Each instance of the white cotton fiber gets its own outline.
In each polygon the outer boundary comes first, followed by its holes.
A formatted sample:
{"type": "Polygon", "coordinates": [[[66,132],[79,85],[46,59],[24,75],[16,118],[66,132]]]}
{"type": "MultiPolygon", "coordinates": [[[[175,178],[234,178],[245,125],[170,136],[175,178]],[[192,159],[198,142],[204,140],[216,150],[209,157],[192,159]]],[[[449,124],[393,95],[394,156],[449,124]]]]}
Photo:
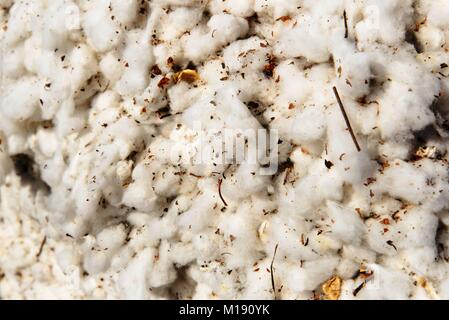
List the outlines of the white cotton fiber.
{"type": "Polygon", "coordinates": [[[446,0],[152,0],[0,0],[0,299],[386,299],[449,299],[449,233],[448,106],[449,98],[449,6],[446,0]]]}

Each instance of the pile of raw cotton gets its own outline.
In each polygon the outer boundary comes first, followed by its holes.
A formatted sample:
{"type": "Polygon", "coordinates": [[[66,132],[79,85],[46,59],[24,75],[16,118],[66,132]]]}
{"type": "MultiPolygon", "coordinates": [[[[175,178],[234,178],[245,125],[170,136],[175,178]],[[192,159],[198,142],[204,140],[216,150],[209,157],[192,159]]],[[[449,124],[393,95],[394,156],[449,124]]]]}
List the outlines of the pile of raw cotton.
{"type": "Polygon", "coordinates": [[[0,299],[66,298],[79,299],[449,299],[449,1],[443,0],[0,0],[0,299]]]}

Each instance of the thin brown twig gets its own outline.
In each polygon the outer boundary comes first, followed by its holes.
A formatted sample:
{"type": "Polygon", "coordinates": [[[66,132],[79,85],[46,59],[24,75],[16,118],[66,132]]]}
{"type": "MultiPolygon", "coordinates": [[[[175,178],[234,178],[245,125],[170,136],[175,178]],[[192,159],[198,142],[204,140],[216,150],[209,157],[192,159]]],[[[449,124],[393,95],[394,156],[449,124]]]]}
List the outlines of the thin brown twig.
{"type": "Polygon", "coordinates": [[[347,39],[349,36],[348,24],[347,13],[345,9],[343,13],[345,28],[345,38],[347,39]]]}
{"type": "Polygon", "coordinates": [[[47,237],[45,236],[42,241],[40,245],[39,250],[36,256],[36,258],[39,258],[43,251],[43,248],[47,240],[47,237]]]}
{"type": "Polygon", "coordinates": [[[218,189],[219,195],[224,205],[227,207],[228,205],[224,199],[222,193],[221,189],[223,181],[222,177],[221,179],[220,177],[218,180],[218,189]]]}
{"type": "Polygon", "coordinates": [[[276,244],[273,256],[270,267],[271,280],[272,288],[275,300],[276,298],[277,300],[276,288],[274,276],[274,268],[273,268],[276,255],[278,247],[278,244],[276,244]]]}
{"type": "Polygon", "coordinates": [[[342,113],[348,129],[350,133],[358,152],[362,151],[361,150],[361,148],[358,142],[355,134],[350,123],[349,119],[341,99],[337,89],[334,85],[333,90],[335,95],[338,103],[340,107],[342,113]]]}

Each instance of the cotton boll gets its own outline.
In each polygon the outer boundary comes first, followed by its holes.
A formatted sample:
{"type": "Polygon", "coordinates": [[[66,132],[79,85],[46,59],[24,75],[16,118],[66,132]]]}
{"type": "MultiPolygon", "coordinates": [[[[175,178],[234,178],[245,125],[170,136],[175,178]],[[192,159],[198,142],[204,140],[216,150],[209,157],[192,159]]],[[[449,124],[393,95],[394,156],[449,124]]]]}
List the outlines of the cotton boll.
{"type": "Polygon", "coordinates": [[[5,116],[16,121],[24,121],[33,117],[39,110],[39,87],[40,82],[39,79],[32,77],[25,77],[12,87],[6,89],[7,94],[1,98],[0,112],[5,116]]]}
{"type": "Polygon", "coordinates": [[[232,86],[226,86],[218,89],[212,96],[206,95],[194,104],[187,110],[183,113],[182,118],[185,123],[191,128],[197,128],[200,123],[200,129],[206,129],[220,131],[216,128],[230,129],[243,132],[246,130],[254,134],[253,129],[260,129],[260,124],[252,115],[245,104],[239,98],[238,93],[236,88],[232,86]]]}
{"type": "Polygon", "coordinates": [[[192,299],[197,300],[206,300],[211,298],[212,296],[213,298],[213,291],[210,287],[205,284],[201,283],[197,283],[197,289],[194,296],[193,295],[192,299]]]}
{"type": "Polygon", "coordinates": [[[408,144],[404,144],[399,141],[389,140],[391,141],[387,141],[381,145],[379,145],[379,153],[383,155],[387,160],[393,161],[397,159],[405,160],[409,158],[410,152],[410,147],[408,144]]]}
{"type": "Polygon", "coordinates": [[[107,250],[114,251],[118,249],[124,242],[126,238],[125,228],[123,224],[102,230],[96,237],[97,245],[103,250],[107,250]]]}
{"type": "Polygon", "coordinates": [[[0,252],[9,253],[0,262],[5,275],[0,281],[2,298],[33,299],[56,297],[83,299],[164,299],[169,297],[216,299],[311,299],[321,295],[323,284],[335,275],[342,279],[341,299],[434,299],[446,296],[448,234],[443,226],[448,223],[449,183],[446,156],[446,127],[448,92],[449,34],[445,14],[447,5],[440,0],[362,0],[358,1],[312,0],[154,0],[150,2],[131,0],[58,0],[50,1],[0,0],[0,33],[3,61],[0,102],[0,252]],[[30,183],[16,155],[27,154],[34,163],[32,178],[46,183],[30,183]],[[360,149],[356,147],[331,88],[336,85],[360,149]],[[260,137],[270,130],[270,155],[266,155],[260,137]],[[194,69],[199,77],[195,81],[178,76],[184,69],[194,69]],[[272,258],[276,293],[272,288],[270,268],[272,258]]]}
{"type": "MultiPolygon", "coordinates": [[[[211,214],[216,203],[218,203],[218,195],[215,199],[208,194],[206,194],[195,198],[192,203],[191,207],[186,211],[180,215],[177,222],[180,227],[185,230],[196,233],[200,231],[209,226],[213,219],[213,215],[211,214]]],[[[210,188],[213,185],[209,182],[210,188]]]]}
{"type": "Polygon", "coordinates": [[[305,291],[311,291],[332,276],[334,269],[339,262],[337,258],[324,257],[320,259],[304,263],[302,267],[297,266],[297,264],[293,265],[277,262],[277,268],[276,277],[278,281],[277,283],[282,283],[287,290],[291,290],[295,293],[298,294],[305,291]]]}
{"type": "Polygon", "coordinates": [[[298,8],[303,4],[298,0],[289,1],[277,0],[254,0],[254,7],[255,11],[259,14],[269,14],[272,18],[276,19],[282,16],[286,16],[297,12],[298,8]]]}
{"type": "MultiPolygon", "coordinates": [[[[227,77],[229,72],[227,67],[222,61],[218,59],[208,61],[204,66],[200,67],[199,73],[202,80],[210,85],[217,86],[222,86],[222,79],[227,77]]],[[[201,88],[202,90],[208,92],[207,88],[201,88]]],[[[226,53],[229,50],[225,49],[226,53]]]]}
{"type": "MultiPolygon", "coordinates": [[[[333,165],[331,169],[337,171],[341,179],[355,184],[359,184],[363,183],[376,167],[375,163],[371,160],[362,143],[360,137],[356,139],[362,150],[359,152],[347,128],[341,111],[336,104],[328,111],[327,124],[327,134],[328,138],[327,153],[326,157],[327,161],[331,161],[333,165]]],[[[351,109],[347,108],[348,117],[352,114],[348,113],[351,109]]],[[[358,130],[354,125],[352,130],[358,130]]]]}
{"type": "Polygon", "coordinates": [[[124,65],[119,61],[120,59],[112,52],[110,52],[104,56],[101,60],[99,66],[101,71],[111,83],[112,84],[113,84],[120,78],[122,74],[124,69],[124,65]]]}
{"type": "Polygon", "coordinates": [[[47,58],[50,57],[50,61],[53,56],[53,52],[43,51],[40,47],[40,41],[39,37],[33,36],[25,40],[23,44],[24,48],[24,51],[29,54],[24,55],[24,59],[23,63],[26,70],[35,73],[39,73],[39,69],[43,67],[44,63],[43,60],[48,62],[48,59],[45,59],[45,53],[47,58]]]}
{"type": "Polygon", "coordinates": [[[394,1],[384,0],[380,1],[374,0],[367,0],[361,11],[363,18],[361,21],[356,24],[355,28],[357,39],[363,43],[367,42],[372,43],[376,41],[380,41],[389,45],[395,45],[404,39],[405,34],[405,30],[411,20],[413,11],[410,0],[402,1],[394,1]]]}
{"type": "Polygon", "coordinates": [[[180,242],[172,244],[172,245],[170,249],[170,255],[171,259],[175,264],[183,266],[187,265],[195,260],[196,256],[196,253],[192,244],[191,243],[187,244],[184,244],[180,242]]]}
{"type": "Polygon", "coordinates": [[[342,254],[345,259],[347,259],[351,260],[355,262],[359,265],[363,265],[369,263],[374,263],[376,260],[376,253],[364,247],[359,246],[355,246],[351,244],[348,244],[343,246],[343,252],[342,254]]]}
{"type": "Polygon", "coordinates": [[[162,17],[161,26],[160,36],[161,40],[168,41],[172,41],[181,36],[186,32],[190,30],[196,26],[201,18],[202,11],[200,9],[191,7],[177,7],[173,11],[162,17]]]}
{"type": "Polygon", "coordinates": [[[96,274],[106,271],[109,266],[109,264],[108,253],[103,251],[93,251],[85,256],[83,266],[86,271],[87,272],[91,274],[96,274]]]}
{"type": "Polygon", "coordinates": [[[66,170],[66,165],[63,160],[61,155],[60,154],[53,156],[53,159],[48,160],[43,163],[43,167],[41,169],[41,174],[42,180],[48,184],[49,186],[54,187],[60,182],[63,175],[65,168],[66,170]]]}
{"type": "Polygon", "coordinates": [[[107,2],[100,0],[96,0],[91,2],[89,9],[83,17],[83,21],[82,24],[87,36],[88,40],[95,50],[99,52],[104,52],[112,49],[120,42],[123,34],[121,29],[115,21],[111,17],[107,2]]]}
{"type": "Polygon", "coordinates": [[[432,213],[424,212],[418,209],[411,209],[404,213],[399,221],[386,224],[383,223],[383,219],[379,220],[373,219],[367,221],[368,235],[368,242],[373,249],[380,253],[394,255],[397,250],[430,246],[434,246],[434,242],[438,220],[432,213]]]}
{"type": "Polygon", "coordinates": [[[128,26],[136,19],[138,6],[138,0],[112,0],[111,3],[112,12],[114,16],[117,20],[119,22],[124,26],[128,26]]]}
{"type": "Polygon", "coordinates": [[[77,29],[80,29],[80,23],[79,19],[80,11],[77,5],[73,1],[58,0],[52,2],[46,9],[44,16],[43,14],[42,37],[42,44],[44,48],[50,51],[65,49],[67,48],[70,42],[68,40],[71,32],[77,29]]]}
{"type": "Polygon", "coordinates": [[[287,256],[291,259],[297,260],[308,259],[316,259],[317,253],[313,251],[312,246],[297,245],[301,243],[301,237],[306,237],[309,232],[309,228],[302,218],[294,216],[294,215],[287,213],[281,209],[279,215],[274,217],[269,221],[269,225],[264,232],[265,234],[267,251],[271,252],[277,244],[279,248],[279,256],[287,256]]]}
{"type": "Polygon", "coordinates": [[[208,28],[211,30],[217,30],[216,36],[214,33],[213,39],[220,43],[230,42],[231,39],[236,39],[236,35],[241,35],[245,34],[248,30],[248,25],[245,19],[240,18],[227,14],[219,14],[211,17],[207,24],[208,28]],[[230,28],[227,30],[228,26],[230,28]]]}
{"type": "Polygon", "coordinates": [[[227,215],[221,219],[217,226],[220,233],[222,234],[224,241],[230,241],[228,250],[230,255],[226,257],[226,264],[229,269],[245,268],[245,267],[253,262],[255,256],[258,256],[258,251],[254,248],[254,244],[259,240],[257,238],[256,221],[244,211],[250,212],[247,205],[244,204],[239,207],[235,213],[227,215]]]}
{"type": "MultiPolygon", "coordinates": [[[[404,274],[392,269],[382,267],[377,264],[371,264],[367,266],[373,273],[373,278],[366,282],[366,286],[357,293],[356,299],[382,299],[395,300],[408,299],[409,294],[412,292],[413,285],[411,280],[404,274]]],[[[360,285],[360,282],[346,281],[342,285],[341,300],[354,299],[353,291],[360,285]]]]}
{"type": "MultiPolygon", "coordinates": [[[[112,91],[105,91],[94,98],[93,103],[93,107],[96,112],[106,111],[110,108],[114,109],[118,108],[120,99],[120,97],[116,92],[112,91]]],[[[91,116],[95,116],[97,115],[93,115],[91,116]]]]}
{"type": "Polygon", "coordinates": [[[246,163],[240,165],[234,174],[228,179],[224,180],[222,187],[222,192],[226,198],[233,202],[238,201],[258,192],[262,190],[265,184],[269,178],[264,176],[260,174],[260,168],[258,165],[244,164],[246,163]],[[246,190],[243,193],[242,190],[246,190]]]}
{"type": "Polygon", "coordinates": [[[167,241],[163,241],[160,246],[158,255],[154,257],[155,261],[151,272],[148,271],[147,280],[147,285],[153,288],[157,288],[165,286],[171,283],[176,280],[177,274],[176,270],[173,265],[169,258],[170,245],[167,241]]]}
{"type": "Polygon", "coordinates": [[[126,268],[120,274],[118,283],[119,287],[123,294],[126,299],[145,299],[150,296],[149,291],[146,280],[147,279],[148,271],[152,269],[154,261],[154,257],[156,254],[156,250],[152,248],[146,248],[137,254],[135,258],[133,258],[126,268]]]}
{"type": "Polygon", "coordinates": [[[59,245],[56,251],[57,261],[59,266],[63,271],[64,272],[68,272],[70,269],[72,267],[79,264],[80,260],[80,253],[74,248],[70,246],[63,246],[59,247],[59,245]]]}
{"type": "Polygon", "coordinates": [[[19,46],[2,54],[2,59],[1,61],[2,65],[1,69],[4,77],[12,78],[16,78],[20,76],[25,72],[24,61],[24,50],[23,46],[19,46]]]}
{"type": "Polygon", "coordinates": [[[254,4],[254,0],[241,1],[239,0],[224,0],[226,1],[218,0],[214,0],[209,3],[209,5],[213,14],[218,14],[225,11],[230,13],[236,16],[245,17],[249,17],[254,13],[253,8],[254,4]]]}
{"type": "Polygon", "coordinates": [[[280,196],[279,203],[281,209],[290,212],[295,212],[306,217],[313,215],[315,207],[320,205],[325,199],[340,201],[342,197],[342,182],[335,170],[328,170],[324,163],[314,163],[309,169],[309,174],[295,183],[293,187],[287,186],[283,190],[280,196]]]}
{"type": "Polygon", "coordinates": [[[160,67],[162,72],[168,72],[170,68],[167,63],[168,59],[172,58],[175,62],[182,58],[183,52],[183,46],[182,41],[175,41],[170,43],[160,43],[153,46],[153,55],[155,60],[154,63],[160,67]]]}
{"type": "Polygon", "coordinates": [[[146,40],[141,33],[130,34],[128,41],[129,44],[123,54],[123,59],[126,67],[121,77],[116,86],[119,93],[123,95],[132,95],[143,90],[147,85],[147,76],[148,72],[147,70],[153,59],[150,54],[144,54],[149,50],[149,46],[146,40]]]}
{"type": "Polygon", "coordinates": [[[59,110],[55,116],[55,121],[58,135],[63,136],[72,133],[72,132],[80,129],[85,126],[87,113],[81,112],[74,113],[75,106],[75,102],[71,99],[67,99],[67,100],[63,102],[59,110]]]}
{"type": "Polygon", "coordinates": [[[412,210],[403,215],[402,222],[398,224],[403,228],[401,234],[407,234],[407,239],[401,244],[405,247],[424,247],[429,246],[433,247],[435,244],[435,237],[438,225],[438,220],[436,216],[432,213],[428,212],[424,212],[417,210],[412,210]]]}
{"type": "Polygon", "coordinates": [[[419,170],[411,164],[400,160],[398,160],[385,170],[383,175],[381,175],[376,183],[376,189],[387,193],[394,197],[403,199],[411,203],[418,204],[424,201],[428,195],[427,181],[428,177],[425,173],[419,170]]]}
{"type": "Polygon", "coordinates": [[[86,80],[87,81],[91,77],[96,74],[98,67],[95,55],[93,51],[87,46],[79,46],[72,51],[70,56],[70,60],[72,68],[70,75],[72,90],[79,90],[86,80]]]}
{"type": "Polygon", "coordinates": [[[23,0],[21,1],[16,1],[10,9],[10,16],[8,20],[8,26],[7,30],[5,34],[5,40],[6,44],[13,45],[27,37],[31,31],[33,27],[33,23],[35,22],[35,16],[42,13],[43,9],[42,3],[38,2],[28,2],[23,0]]]}
{"type": "Polygon", "coordinates": [[[309,233],[308,237],[310,245],[314,248],[314,250],[318,252],[322,255],[329,254],[336,252],[341,249],[342,245],[342,242],[334,237],[333,238],[326,234],[322,233],[319,232],[321,231],[315,231],[317,232],[313,232],[309,233]]]}
{"type": "Polygon", "coordinates": [[[138,180],[138,181],[131,183],[125,191],[123,195],[123,204],[130,207],[134,207],[144,212],[151,213],[156,207],[157,200],[157,196],[151,188],[146,188],[145,183],[142,179],[137,170],[133,170],[133,178],[138,180]]]}
{"type": "Polygon", "coordinates": [[[189,84],[182,82],[176,85],[169,88],[168,91],[168,96],[171,102],[171,109],[176,113],[181,112],[190,107],[193,102],[198,100],[203,92],[201,88],[194,89],[190,88],[189,84]]]}
{"type": "Polygon", "coordinates": [[[245,291],[242,294],[242,299],[255,299],[255,298],[263,300],[267,299],[272,299],[273,295],[272,291],[272,287],[270,274],[263,272],[263,270],[269,269],[270,263],[269,259],[265,259],[262,261],[258,262],[257,267],[261,269],[256,273],[252,267],[247,271],[246,282],[247,283],[245,291]]]}
{"type": "Polygon", "coordinates": [[[283,32],[277,41],[275,47],[275,51],[276,55],[286,58],[292,58],[300,56],[304,56],[309,61],[318,63],[327,61],[330,56],[326,37],[323,37],[323,31],[317,21],[312,16],[304,14],[301,18],[301,23],[299,23],[294,27],[283,32]]]}
{"type": "Polygon", "coordinates": [[[148,245],[157,246],[161,240],[169,239],[173,237],[176,230],[173,224],[173,218],[169,215],[165,216],[161,218],[153,215],[149,217],[148,223],[138,228],[133,229],[131,236],[132,240],[130,244],[137,251],[144,247],[148,245]]]}
{"type": "Polygon", "coordinates": [[[299,177],[301,177],[305,175],[308,171],[308,169],[312,164],[314,160],[313,156],[303,148],[296,148],[291,152],[290,156],[290,160],[294,163],[294,168],[295,174],[299,177]]]}
{"type": "Polygon", "coordinates": [[[433,1],[429,9],[428,18],[429,22],[441,28],[447,27],[448,26],[448,22],[446,18],[449,13],[449,6],[447,2],[443,0],[435,0],[437,1],[433,1]]]}
{"type": "Polygon", "coordinates": [[[441,299],[448,299],[449,297],[449,278],[446,278],[444,281],[440,282],[439,286],[439,290],[438,290],[441,299]]]}
{"type": "Polygon", "coordinates": [[[359,271],[360,265],[350,260],[341,260],[337,268],[336,267],[336,272],[340,277],[345,278],[352,278],[359,271]]]}
{"type": "MultiPolygon", "coordinates": [[[[136,102],[138,102],[142,105],[145,105],[149,110],[156,111],[165,107],[166,107],[168,102],[166,96],[166,88],[159,86],[160,81],[164,78],[162,75],[149,80],[148,86],[142,90],[138,100],[136,97],[136,102]]],[[[136,90],[140,90],[140,85],[148,81],[145,73],[139,70],[137,72],[138,76],[137,81],[132,79],[134,73],[128,73],[127,76],[131,77],[132,82],[127,82],[126,76],[122,78],[122,89],[125,90],[124,92],[128,92],[128,99],[129,97],[134,104],[134,97],[131,93],[132,91],[125,91],[127,90],[134,90],[132,86],[129,86],[129,84],[134,85],[138,85],[134,87],[136,90]]],[[[142,110],[140,108],[139,112],[142,110]]]]}
{"type": "Polygon", "coordinates": [[[303,71],[300,71],[293,61],[287,61],[279,65],[276,69],[276,73],[280,78],[280,83],[281,95],[277,99],[277,103],[287,109],[290,104],[301,106],[308,98],[312,89],[312,84],[307,80],[305,75],[303,71]]]}
{"type": "Polygon", "coordinates": [[[193,61],[198,61],[201,57],[208,56],[218,50],[227,43],[232,41],[246,34],[248,30],[248,24],[246,20],[242,18],[235,17],[231,15],[222,13],[223,14],[213,15],[207,24],[208,31],[202,30],[195,28],[188,37],[183,37],[184,43],[185,54],[187,58],[193,61]]]}
{"type": "Polygon", "coordinates": [[[243,40],[239,40],[234,42],[223,50],[223,55],[225,66],[231,72],[239,72],[243,68],[251,70],[261,70],[267,63],[267,57],[270,51],[268,48],[261,47],[262,39],[258,37],[253,37],[243,40]]]}
{"type": "Polygon", "coordinates": [[[438,255],[437,248],[433,246],[425,246],[417,248],[411,249],[406,249],[403,254],[404,258],[407,262],[411,269],[418,274],[441,274],[437,268],[435,268],[435,263],[438,259],[438,255]]]}
{"type": "Polygon", "coordinates": [[[331,225],[330,232],[331,232],[330,236],[335,238],[340,239],[346,243],[352,243],[353,245],[357,245],[360,243],[362,234],[364,233],[364,227],[363,222],[357,214],[353,211],[349,210],[334,202],[328,200],[327,204],[328,212],[329,216],[334,223],[331,225]]]}
{"type": "Polygon", "coordinates": [[[158,160],[163,163],[170,163],[174,159],[178,160],[178,153],[176,153],[176,148],[173,152],[171,142],[169,139],[165,139],[161,137],[159,137],[153,141],[152,142],[149,148],[151,152],[150,154],[152,154],[156,155],[158,160]]]}
{"type": "Polygon", "coordinates": [[[365,97],[370,91],[370,81],[373,76],[371,70],[371,59],[368,54],[361,52],[357,52],[357,49],[349,41],[335,40],[336,43],[332,46],[331,51],[333,55],[337,76],[338,74],[338,86],[341,95],[347,95],[355,99],[365,97]]]}
{"type": "MultiPolygon", "coordinates": [[[[140,136],[143,132],[142,128],[136,124],[136,122],[128,118],[122,118],[113,125],[108,128],[106,132],[115,136],[114,143],[115,144],[111,147],[115,147],[118,155],[121,160],[127,158],[132,152],[139,148],[139,144],[141,143],[140,136]]],[[[107,134],[104,134],[102,138],[106,140],[107,134]]]]}
{"type": "Polygon", "coordinates": [[[154,180],[153,185],[155,193],[160,196],[171,197],[176,195],[179,189],[180,181],[180,177],[179,172],[176,168],[172,167],[166,167],[159,171],[153,176],[154,180]]]}
{"type": "MultiPolygon", "coordinates": [[[[412,130],[416,131],[422,129],[426,126],[434,121],[434,115],[429,108],[439,91],[438,83],[434,81],[425,82],[429,87],[426,88],[418,87],[416,83],[412,85],[395,82],[390,83],[388,87],[389,94],[384,96],[380,102],[379,126],[384,137],[392,137],[396,135],[405,134],[412,130]]],[[[405,72],[409,74],[411,73],[404,70],[400,73],[405,72]]]]}
{"type": "Polygon", "coordinates": [[[36,136],[38,148],[41,153],[45,156],[49,158],[53,157],[57,151],[57,150],[59,146],[58,140],[55,134],[54,133],[49,131],[49,130],[42,129],[37,132],[36,136]]]}
{"type": "Polygon", "coordinates": [[[419,33],[418,31],[417,36],[419,43],[423,46],[425,51],[436,51],[443,46],[445,42],[445,38],[444,34],[440,29],[430,26],[423,26],[419,28],[419,33]]]}

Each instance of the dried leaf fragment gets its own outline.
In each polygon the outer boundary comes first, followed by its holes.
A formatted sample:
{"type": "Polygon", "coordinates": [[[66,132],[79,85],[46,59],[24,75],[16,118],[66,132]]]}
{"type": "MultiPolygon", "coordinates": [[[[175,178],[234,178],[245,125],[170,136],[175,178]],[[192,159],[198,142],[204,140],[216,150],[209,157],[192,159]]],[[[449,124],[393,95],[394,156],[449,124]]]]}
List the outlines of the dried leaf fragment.
{"type": "Polygon", "coordinates": [[[291,20],[291,17],[289,16],[282,16],[277,19],[275,20],[278,21],[286,22],[291,20]]]}
{"type": "Polygon", "coordinates": [[[266,231],[269,226],[269,222],[266,220],[264,220],[261,224],[258,229],[258,236],[260,240],[264,243],[266,242],[266,231]]]}
{"type": "Polygon", "coordinates": [[[159,80],[158,87],[162,89],[166,87],[170,83],[170,79],[168,77],[163,77],[160,81],[159,80]]]}
{"type": "Polygon", "coordinates": [[[428,146],[424,147],[419,147],[419,149],[415,153],[418,158],[434,158],[437,152],[437,148],[433,146],[429,147],[428,146]]]}
{"type": "Polygon", "coordinates": [[[322,290],[324,294],[324,299],[327,300],[338,300],[340,296],[341,290],[342,280],[341,278],[337,276],[333,276],[322,285],[322,290]]]}
{"type": "Polygon", "coordinates": [[[199,80],[200,78],[198,72],[195,70],[190,69],[186,69],[175,74],[174,77],[175,83],[179,83],[181,81],[187,82],[187,83],[191,84],[199,80]]]}
{"type": "Polygon", "coordinates": [[[264,75],[268,78],[270,78],[274,76],[274,70],[277,66],[276,58],[274,56],[270,55],[267,60],[268,64],[265,65],[263,69],[263,71],[264,75]]]}
{"type": "Polygon", "coordinates": [[[417,281],[420,286],[425,289],[425,290],[429,297],[430,297],[433,299],[438,299],[438,296],[433,286],[428,280],[423,277],[418,277],[418,279],[417,281]]]}

